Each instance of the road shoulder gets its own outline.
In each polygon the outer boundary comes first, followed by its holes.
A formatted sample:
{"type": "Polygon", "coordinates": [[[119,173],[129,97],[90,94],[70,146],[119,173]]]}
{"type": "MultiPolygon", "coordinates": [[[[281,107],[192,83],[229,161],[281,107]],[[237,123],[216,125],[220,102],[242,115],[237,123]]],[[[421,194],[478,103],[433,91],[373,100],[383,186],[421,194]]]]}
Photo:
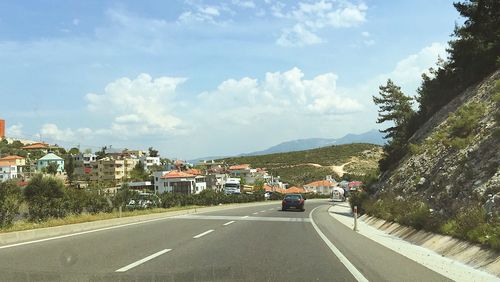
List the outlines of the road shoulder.
{"type": "MultiPolygon", "coordinates": [[[[480,270],[458,261],[441,255],[431,250],[421,246],[413,244],[398,237],[378,229],[370,225],[361,218],[358,222],[358,234],[362,235],[412,260],[444,276],[456,281],[500,281],[500,278],[485,271],[480,270]]],[[[328,210],[328,214],[339,222],[352,229],[354,226],[354,220],[348,203],[335,202],[328,210]]]]}

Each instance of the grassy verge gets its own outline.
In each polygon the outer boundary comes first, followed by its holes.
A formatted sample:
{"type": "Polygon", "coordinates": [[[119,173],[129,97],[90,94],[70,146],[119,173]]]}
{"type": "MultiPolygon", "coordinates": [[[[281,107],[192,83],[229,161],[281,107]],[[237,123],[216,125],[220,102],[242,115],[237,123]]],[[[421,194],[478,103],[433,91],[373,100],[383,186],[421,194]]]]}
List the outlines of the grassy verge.
{"type": "MultiPolygon", "coordinates": [[[[114,211],[110,213],[86,214],[70,215],[63,218],[55,218],[45,221],[37,223],[25,220],[21,220],[14,222],[14,224],[9,227],[0,229],[0,234],[10,232],[21,231],[34,229],[52,227],[80,223],[90,222],[109,219],[119,218],[119,211],[114,211]]],[[[128,217],[151,214],[184,210],[200,207],[198,206],[180,206],[182,207],[161,208],[127,211],[123,211],[121,217],[128,217]]]]}

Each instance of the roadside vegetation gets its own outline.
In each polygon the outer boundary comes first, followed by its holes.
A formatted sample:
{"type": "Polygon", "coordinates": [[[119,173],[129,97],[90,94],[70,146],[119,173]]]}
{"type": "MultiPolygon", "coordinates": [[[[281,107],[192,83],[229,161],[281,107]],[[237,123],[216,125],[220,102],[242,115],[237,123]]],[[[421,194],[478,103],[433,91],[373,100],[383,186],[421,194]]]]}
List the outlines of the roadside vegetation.
{"type": "MultiPolygon", "coordinates": [[[[390,126],[384,130],[388,141],[384,148],[384,154],[379,163],[382,180],[369,182],[364,191],[352,194],[350,200],[351,206],[358,206],[358,211],[380,218],[416,228],[439,233],[481,244],[500,251],[500,215],[495,205],[493,195],[500,193],[498,185],[491,185],[483,191],[473,190],[488,177],[492,177],[498,173],[498,162],[492,161],[487,168],[481,171],[484,177],[480,182],[473,177],[478,173],[465,163],[474,151],[472,147],[478,144],[478,140],[494,137],[500,138],[500,83],[499,79],[477,91],[486,98],[472,99],[464,103],[454,112],[449,114],[445,122],[431,131],[424,140],[412,144],[410,140],[415,133],[441,109],[458,96],[471,87],[482,81],[500,68],[500,3],[494,0],[470,0],[452,4],[465,19],[464,24],[456,26],[449,46],[446,60],[439,59],[435,68],[431,68],[428,73],[422,75],[422,81],[415,97],[405,95],[397,84],[389,79],[386,84],[380,86],[378,95],[373,97],[373,101],[379,108],[379,123],[389,122],[390,126]],[[407,181],[412,173],[402,174],[401,164],[406,164],[404,172],[416,172],[416,166],[428,165],[430,160],[439,160],[456,153],[457,159],[449,163],[441,162],[437,165],[444,181],[437,181],[433,172],[425,178],[420,175],[413,175],[411,181],[407,181]],[[394,189],[390,183],[403,182],[408,185],[394,189]],[[421,156],[418,162],[403,162],[413,156],[421,156]],[[453,177],[478,184],[463,184],[453,177]],[[467,151],[464,156],[458,154],[467,151]],[[392,178],[396,182],[388,182],[392,178]],[[487,133],[479,136],[482,131],[487,133]],[[486,208],[488,202],[490,207],[486,208]]],[[[487,144],[498,147],[498,142],[494,140],[487,144]]]]}
{"type": "Polygon", "coordinates": [[[152,204],[146,208],[126,204],[138,199],[138,192],[130,189],[125,185],[115,194],[108,194],[98,187],[89,187],[85,189],[78,189],[65,186],[61,180],[51,176],[36,175],[30,181],[27,187],[21,189],[11,180],[0,183],[0,232],[7,232],[77,223],[114,218],[121,216],[132,216],[144,214],[163,212],[202,206],[211,206],[223,204],[252,202],[265,200],[264,191],[258,191],[251,194],[228,195],[209,189],[203,191],[199,194],[189,195],[174,193],[165,193],[152,199],[152,204]],[[121,206],[122,213],[118,212],[121,206]]]}

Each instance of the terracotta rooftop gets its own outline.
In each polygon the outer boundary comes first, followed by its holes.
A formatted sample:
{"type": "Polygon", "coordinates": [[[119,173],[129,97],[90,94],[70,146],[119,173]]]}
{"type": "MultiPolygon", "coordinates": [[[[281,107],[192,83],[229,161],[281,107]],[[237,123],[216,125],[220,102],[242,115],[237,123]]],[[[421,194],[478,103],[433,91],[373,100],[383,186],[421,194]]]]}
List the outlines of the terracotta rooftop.
{"type": "Polygon", "coordinates": [[[12,156],[8,156],[1,158],[0,157],[0,161],[12,160],[21,159],[26,159],[23,157],[15,155],[10,155],[12,156]]]}
{"type": "Polygon", "coordinates": [[[160,177],[163,179],[180,178],[194,178],[195,176],[195,175],[184,172],[176,171],[171,171],[160,177]]]}
{"type": "Polygon", "coordinates": [[[289,194],[306,193],[305,189],[303,188],[295,187],[291,187],[287,189],[286,189],[285,193],[289,194]]]}
{"type": "Polygon", "coordinates": [[[49,148],[49,145],[45,143],[35,143],[22,147],[22,149],[45,149],[49,148]]]}
{"type": "Polygon", "coordinates": [[[202,174],[201,170],[197,169],[188,169],[186,172],[186,173],[194,175],[200,175],[202,174]]]}
{"type": "Polygon", "coordinates": [[[242,164],[240,165],[234,165],[229,167],[229,170],[236,170],[249,169],[250,167],[250,165],[248,164],[242,164]]]}
{"type": "Polygon", "coordinates": [[[306,184],[304,186],[322,187],[328,187],[335,186],[335,183],[331,181],[327,180],[319,180],[321,181],[317,181],[306,184]]]}

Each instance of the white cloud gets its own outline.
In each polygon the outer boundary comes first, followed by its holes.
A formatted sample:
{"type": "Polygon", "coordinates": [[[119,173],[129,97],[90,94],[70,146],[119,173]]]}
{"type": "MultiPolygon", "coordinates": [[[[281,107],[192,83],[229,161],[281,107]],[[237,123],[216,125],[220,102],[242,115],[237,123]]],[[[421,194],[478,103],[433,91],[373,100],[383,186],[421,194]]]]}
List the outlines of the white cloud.
{"type": "Polygon", "coordinates": [[[74,26],[78,26],[80,24],[80,20],[78,18],[74,18],[72,21],[72,23],[74,26]]]}
{"type": "Polygon", "coordinates": [[[286,11],[286,5],[279,2],[274,4],[271,8],[274,16],[278,18],[282,18],[291,20],[295,22],[293,29],[283,29],[280,37],[276,43],[283,46],[299,46],[316,44],[322,41],[316,33],[323,29],[330,28],[347,28],[356,26],[366,21],[366,14],[367,6],[363,4],[353,4],[346,1],[341,2],[328,0],[323,0],[312,3],[300,3],[296,6],[286,11]],[[299,35],[300,33],[310,40],[301,40],[305,37],[299,35]]]}
{"type": "Polygon", "coordinates": [[[415,54],[412,54],[401,60],[397,63],[395,69],[388,74],[384,74],[378,77],[381,78],[390,78],[394,81],[404,86],[403,89],[407,91],[409,94],[413,95],[421,82],[421,76],[423,72],[429,74],[428,69],[436,64],[438,57],[446,58],[446,52],[447,44],[439,43],[435,42],[430,45],[423,48],[415,54]]]}
{"type": "Polygon", "coordinates": [[[147,134],[156,133],[161,135],[170,134],[174,134],[181,129],[181,120],[174,115],[175,101],[175,92],[178,85],[186,81],[186,78],[168,77],[161,77],[154,79],[148,74],[140,74],[136,79],[122,78],[110,83],[106,86],[103,94],[88,93],[85,97],[88,103],[87,107],[90,112],[106,116],[111,121],[110,130],[100,130],[99,133],[107,133],[120,134],[123,136],[136,136],[142,134],[147,134]]]}
{"type": "Polygon", "coordinates": [[[11,126],[6,129],[6,136],[9,137],[17,137],[21,138],[23,137],[23,133],[22,128],[23,130],[23,126],[21,123],[17,123],[11,126]]]}
{"type": "Polygon", "coordinates": [[[364,31],[360,34],[364,37],[370,37],[371,35],[369,32],[365,31],[364,31]]]}
{"type": "Polygon", "coordinates": [[[254,2],[253,1],[237,0],[232,0],[232,4],[243,8],[255,8],[256,6],[254,2]]]}
{"type": "Polygon", "coordinates": [[[311,79],[304,79],[304,73],[297,67],[284,72],[266,73],[264,80],[260,82],[254,78],[245,77],[239,80],[231,79],[222,82],[215,91],[201,93],[199,97],[204,101],[200,105],[200,112],[209,109],[210,114],[218,116],[222,120],[244,124],[248,124],[255,118],[264,114],[268,116],[283,115],[295,115],[299,113],[310,115],[325,115],[340,114],[359,111],[363,108],[360,103],[352,98],[339,95],[336,88],[337,75],[330,73],[321,74],[311,79]]]}
{"type": "Polygon", "coordinates": [[[206,5],[195,3],[188,2],[192,9],[187,11],[180,14],[178,18],[178,22],[182,24],[203,23],[207,22],[208,23],[217,24],[221,23],[218,18],[221,16],[221,11],[231,11],[229,8],[220,6],[206,5]]]}
{"type": "Polygon", "coordinates": [[[286,29],[282,30],[282,34],[280,36],[276,41],[278,45],[286,47],[301,46],[317,44],[323,42],[321,38],[314,33],[310,31],[300,24],[296,24],[292,29],[286,29]]]}
{"type": "Polygon", "coordinates": [[[40,131],[40,136],[45,139],[53,140],[57,142],[75,142],[80,140],[89,139],[92,133],[92,130],[88,128],[80,128],[76,130],[73,130],[69,128],[64,129],[60,129],[56,124],[48,123],[43,125],[40,131]]]}

